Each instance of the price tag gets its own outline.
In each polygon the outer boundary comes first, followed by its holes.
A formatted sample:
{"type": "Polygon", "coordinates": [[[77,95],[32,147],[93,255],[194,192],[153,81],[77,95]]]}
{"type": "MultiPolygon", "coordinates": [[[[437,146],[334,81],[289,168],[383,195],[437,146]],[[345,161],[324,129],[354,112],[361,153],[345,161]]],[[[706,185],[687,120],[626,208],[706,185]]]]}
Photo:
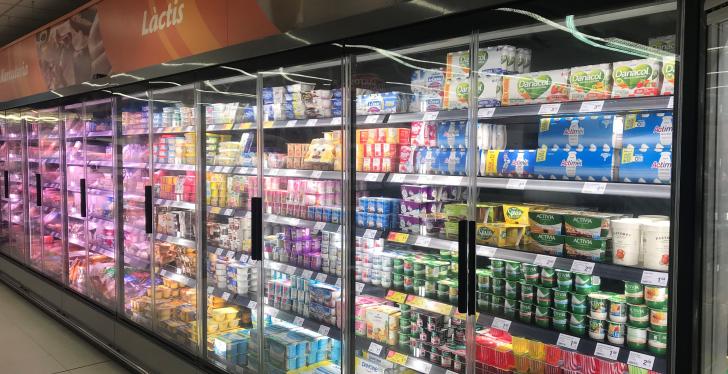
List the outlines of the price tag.
{"type": "Polygon", "coordinates": [[[591,275],[593,271],[595,265],[594,263],[576,260],[573,260],[573,262],[569,271],[583,274],[587,274],[591,275]]]}
{"type": "Polygon", "coordinates": [[[557,346],[572,350],[577,350],[580,340],[580,338],[565,334],[559,334],[559,336],[557,342],[557,346]]]}
{"type": "Polygon", "coordinates": [[[257,305],[257,302],[252,300],[247,304],[247,307],[250,309],[256,309],[257,305]]]}
{"type": "Polygon", "coordinates": [[[599,101],[592,101],[582,102],[580,108],[579,112],[581,113],[590,112],[601,112],[604,104],[604,103],[603,99],[599,101]]]}
{"type": "Polygon", "coordinates": [[[223,300],[228,301],[231,295],[227,292],[223,292],[222,297],[223,300]]]}
{"type": "Polygon", "coordinates": [[[373,239],[375,238],[377,234],[377,230],[368,229],[364,231],[363,238],[368,239],[373,239]]]}
{"type": "Polygon", "coordinates": [[[648,370],[652,370],[654,363],[654,357],[646,354],[638,353],[640,352],[631,351],[628,357],[627,364],[640,367],[648,370]]]}
{"type": "Polygon", "coordinates": [[[557,104],[543,104],[540,106],[538,114],[541,115],[549,115],[558,113],[561,104],[559,103],[555,103],[557,104]]]}
{"type": "Polygon", "coordinates": [[[516,179],[510,178],[512,179],[509,179],[506,185],[506,189],[520,190],[524,190],[528,181],[525,179],[516,179]]]}
{"type": "Polygon", "coordinates": [[[367,117],[366,115],[365,122],[363,123],[368,124],[377,123],[378,119],[379,119],[379,115],[368,115],[367,117]]]}
{"type": "Polygon", "coordinates": [[[387,294],[385,298],[390,301],[401,304],[405,302],[408,295],[404,293],[390,290],[387,294]]]}
{"type": "Polygon", "coordinates": [[[662,287],[666,287],[668,282],[668,274],[666,273],[650,271],[643,271],[641,281],[641,283],[645,284],[661,286],[662,287]]]}
{"type": "Polygon", "coordinates": [[[439,113],[440,112],[425,112],[423,116],[422,121],[432,121],[436,120],[439,113]]]}
{"type": "Polygon", "coordinates": [[[420,361],[416,364],[415,365],[416,369],[414,369],[423,373],[430,373],[432,369],[432,364],[424,362],[425,361],[420,361]]]}
{"type": "Polygon", "coordinates": [[[446,374],[457,374],[457,373],[450,370],[446,370],[445,373],[446,374]]]}
{"type": "Polygon", "coordinates": [[[374,182],[378,180],[379,174],[380,173],[367,173],[367,175],[365,177],[365,181],[370,182],[374,182]]]}
{"type": "Polygon", "coordinates": [[[391,180],[392,183],[403,183],[405,179],[406,175],[404,174],[393,174],[391,180]]]}
{"type": "Polygon", "coordinates": [[[492,322],[491,327],[507,332],[508,332],[511,324],[511,321],[508,320],[495,317],[492,322]]]}
{"type": "Polygon", "coordinates": [[[611,360],[617,360],[619,353],[620,348],[609,345],[601,343],[597,343],[594,354],[596,356],[611,360]]]}
{"type": "Polygon", "coordinates": [[[667,106],[667,108],[672,109],[674,106],[674,96],[670,96],[667,106]]]}
{"type": "Polygon", "coordinates": [[[321,231],[325,228],[326,224],[325,222],[316,222],[314,226],[314,230],[321,231]]]}
{"type": "Polygon", "coordinates": [[[326,336],[328,336],[330,329],[329,327],[324,325],[320,325],[318,331],[319,334],[326,336]]]}
{"type": "Polygon", "coordinates": [[[389,351],[387,355],[386,360],[402,366],[406,365],[407,360],[407,356],[401,353],[393,351],[389,351]]]}
{"type": "Polygon", "coordinates": [[[279,173],[279,169],[270,169],[268,173],[269,174],[273,176],[277,176],[279,173]]]}
{"type": "Polygon", "coordinates": [[[341,287],[342,280],[341,278],[337,278],[335,284],[336,287],[341,287]]]}
{"type": "Polygon", "coordinates": [[[313,275],[313,271],[309,270],[304,270],[302,273],[301,277],[307,279],[311,279],[312,275],[313,275]]]}
{"type": "Polygon", "coordinates": [[[582,188],[581,192],[585,194],[597,194],[601,195],[604,194],[607,184],[602,182],[585,182],[582,188]]]}
{"type": "Polygon", "coordinates": [[[298,317],[295,317],[292,323],[297,326],[302,326],[304,322],[304,319],[300,317],[296,316],[298,317]]]}
{"type": "Polygon", "coordinates": [[[424,236],[418,236],[414,244],[414,245],[419,246],[425,247],[429,247],[429,246],[431,242],[431,238],[424,236]]]}
{"type": "Polygon", "coordinates": [[[497,250],[498,249],[494,247],[482,246],[477,249],[477,254],[481,256],[490,257],[494,257],[497,250]]]}
{"type": "Polygon", "coordinates": [[[534,264],[540,266],[544,267],[553,268],[556,258],[552,256],[542,255],[537,255],[534,261],[534,264]]]}
{"type": "Polygon", "coordinates": [[[487,107],[485,108],[480,108],[478,111],[478,117],[481,118],[491,118],[494,114],[496,108],[494,107],[487,107]]]}
{"type": "Polygon", "coordinates": [[[247,263],[249,259],[249,256],[247,255],[241,255],[240,258],[240,262],[245,263],[247,263]]]}
{"type": "Polygon", "coordinates": [[[409,237],[409,234],[393,232],[391,232],[388,237],[388,240],[391,241],[401,243],[406,243],[409,237]]]}
{"type": "Polygon", "coordinates": [[[297,120],[290,120],[286,123],[285,127],[295,127],[297,123],[297,120]]]}
{"type": "Polygon", "coordinates": [[[341,125],[342,123],[342,117],[333,117],[331,121],[331,125],[341,125]]]}
{"type": "Polygon", "coordinates": [[[217,248],[215,251],[215,254],[219,256],[222,255],[223,251],[225,250],[221,248],[217,248]]]}
{"type": "Polygon", "coordinates": [[[434,176],[428,175],[419,175],[416,183],[421,184],[427,184],[431,182],[433,177],[434,176]]]}
{"type": "Polygon", "coordinates": [[[236,253],[232,251],[228,251],[226,254],[226,257],[231,258],[233,258],[235,254],[236,253]]]}
{"type": "Polygon", "coordinates": [[[292,266],[288,265],[285,269],[286,269],[285,272],[289,274],[291,274],[295,273],[296,268],[292,266]]]}
{"type": "Polygon", "coordinates": [[[322,175],[322,171],[318,170],[311,172],[311,178],[318,179],[320,179],[322,175]]]}
{"type": "Polygon", "coordinates": [[[360,282],[356,282],[355,287],[356,294],[361,294],[365,286],[365,284],[360,282]]]}
{"type": "Polygon", "coordinates": [[[341,224],[339,227],[338,225],[337,232],[337,233],[341,233],[342,229],[342,228],[341,224]]]}
{"type": "Polygon", "coordinates": [[[289,220],[289,225],[294,226],[298,226],[300,223],[300,219],[294,218],[289,220]]]}
{"type": "Polygon", "coordinates": [[[306,121],[306,126],[316,126],[318,121],[318,119],[310,119],[306,121]]]}
{"type": "Polygon", "coordinates": [[[368,349],[368,352],[372,353],[375,355],[379,355],[381,352],[383,348],[382,345],[378,344],[374,342],[371,342],[368,349]]]}
{"type": "Polygon", "coordinates": [[[327,279],[327,274],[323,273],[318,273],[316,277],[316,280],[320,282],[325,282],[327,279]]]}

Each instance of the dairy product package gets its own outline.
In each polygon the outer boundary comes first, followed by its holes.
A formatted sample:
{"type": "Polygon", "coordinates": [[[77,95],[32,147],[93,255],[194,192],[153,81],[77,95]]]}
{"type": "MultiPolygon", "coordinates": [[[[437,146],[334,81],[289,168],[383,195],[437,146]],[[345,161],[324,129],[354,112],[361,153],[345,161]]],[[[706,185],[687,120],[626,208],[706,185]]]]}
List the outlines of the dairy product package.
{"type": "Polygon", "coordinates": [[[556,179],[590,181],[602,181],[606,182],[614,180],[617,176],[617,172],[616,168],[619,164],[615,159],[615,155],[613,150],[581,150],[583,151],[557,149],[557,150],[541,148],[537,150],[534,172],[539,179],[556,179]]]}
{"type": "MultiPolygon", "coordinates": [[[[478,82],[477,99],[478,107],[485,107],[500,106],[502,94],[502,80],[501,76],[481,73],[478,82]]],[[[443,100],[443,107],[450,109],[460,109],[468,107],[470,90],[470,80],[467,78],[448,79],[445,84],[445,92],[443,100]]]]}
{"type": "Polygon", "coordinates": [[[437,146],[443,148],[467,148],[467,121],[444,121],[437,124],[437,146]]]}
{"type": "Polygon", "coordinates": [[[416,149],[415,156],[415,160],[414,164],[415,172],[421,174],[436,174],[440,169],[439,165],[441,149],[437,148],[420,147],[416,149]]]}
{"type": "Polygon", "coordinates": [[[571,149],[573,147],[592,148],[597,147],[622,148],[622,139],[623,117],[616,115],[596,115],[594,116],[566,117],[546,117],[541,119],[540,123],[538,139],[539,147],[571,149]]]}
{"type": "Polygon", "coordinates": [[[612,219],[622,218],[624,215],[606,213],[586,212],[566,214],[564,217],[564,228],[566,235],[590,238],[595,239],[606,239],[611,236],[610,229],[610,223],[612,219]]]}
{"type": "Polygon", "coordinates": [[[440,70],[428,69],[426,70],[422,69],[420,70],[416,70],[412,73],[411,80],[411,89],[414,94],[433,94],[441,96],[445,85],[445,76],[444,72],[440,70]]]}
{"type": "Polygon", "coordinates": [[[478,223],[476,226],[476,243],[483,245],[490,245],[500,247],[517,247],[520,243],[525,233],[526,226],[518,224],[498,223],[488,223],[484,224],[478,223]]]}
{"type": "Polygon", "coordinates": [[[624,148],[622,151],[620,169],[620,179],[625,182],[640,183],[667,184],[671,184],[671,172],[672,166],[671,155],[671,151],[659,151],[652,149],[645,150],[629,148],[624,148]]]}
{"type": "Polygon", "coordinates": [[[502,105],[511,105],[554,102],[559,102],[568,100],[568,87],[569,69],[556,70],[528,73],[506,76],[504,76],[502,86],[503,88],[502,105]]]}
{"type": "Polygon", "coordinates": [[[531,61],[532,53],[531,49],[527,48],[516,48],[516,54],[515,71],[518,73],[526,73],[530,72],[531,61]]]}
{"type": "Polygon", "coordinates": [[[661,90],[660,95],[674,95],[675,69],[675,56],[670,56],[668,57],[663,57],[662,64],[662,78],[663,78],[661,90]]]}
{"type": "Polygon", "coordinates": [[[434,122],[412,122],[411,126],[410,139],[410,143],[413,147],[418,146],[433,147],[437,145],[437,124],[434,122]]]}
{"type": "Polygon", "coordinates": [[[445,108],[445,101],[442,96],[436,94],[418,93],[414,93],[411,101],[409,105],[409,112],[418,112],[437,111],[441,110],[445,108]]]}
{"type": "Polygon", "coordinates": [[[541,233],[555,235],[561,235],[563,231],[564,215],[565,212],[557,210],[537,210],[536,209],[528,211],[530,233],[539,234],[541,233]]]}
{"type": "Polygon", "coordinates": [[[565,248],[566,256],[572,258],[583,259],[596,262],[606,262],[610,257],[608,251],[608,239],[594,239],[582,237],[575,237],[567,236],[565,239],[565,248]]]}
{"type": "Polygon", "coordinates": [[[649,113],[634,113],[626,114],[624,118],[623,143],[623,148],[633,148],[643,150],[650,149],[671,151],[672,140],[673,120],[672,112],[651,112],[649,113]]]}
{"type": "Polygon", "coordinates": [[[531,252],[544,254],[561,257],[563,254],[565,240],[565,236],[555,234],[530,232],[528,235],[529,239],[527,247],[531,252]]]}
{"type": "Polygon", "coordinates": [[[356,101],[356,109],[358,115],[376,114],[383,113],[398,113],[407,111],[409,107],[409,95],[401,92],[387,92],[385,93],[379,93],[357,96],[356,101]]]}
{"type": "Polygon", "coordinates": [[[402,145],[399,150],[399,156],[398,173],[414,173],[414,147],[410,146],[406,146],[402,145]]]}
{"type": "Polygon", "coordinates": [[[433,168],[435,173],[445,175],[465,175],[467,171],[467,150],[463,148],[443,148],[438,150],[436,164],[433,168]]]}
{"type": "Polygon", "coordinates": [[[611,63],[575,67],[570,68],[569,83],[569,100],[590,100],[607,99],[611,97],[611,82],[612,76],[611,63]]]}
{"type": "Polygon", "coordinates": [[[481,174],[489,176],[502,176],[528,178],[534,173],[534,169],[536,154],[536,150],[483,150],[481,153],[481,174]]]}
{"type": "MultiPolygon", "coordinates": [[[[512,73],[516,72],[516,59],[517,49],[509,45],[497,46],[482,48],[478,52],[477,72],[487,72],[499,74],[512,73]]],[[[467,78],[470,70],[469,57],[469,51],[449,52],[446,59],[447,65],[445,75],[446,79],[450,79],[467,78]]],[[[530,66],[530,53],[529,55],[529,68],[530,66]]]]}
{"type": "Polygon", "coordinates": [[[613,98],[648,96],[654,96],[659,95],[661,84],[661,61],[654,59],[640,59],[636,60],[614,62],[612,66],[612,76],[613,80],[612,95],[613,98]]]}
{"type": "Polygon", "coordinates": [[[648,39],[648,46],[654,48],[673,53],[675,52],[675,35],[669,35],[654,37],[648,39]]]}

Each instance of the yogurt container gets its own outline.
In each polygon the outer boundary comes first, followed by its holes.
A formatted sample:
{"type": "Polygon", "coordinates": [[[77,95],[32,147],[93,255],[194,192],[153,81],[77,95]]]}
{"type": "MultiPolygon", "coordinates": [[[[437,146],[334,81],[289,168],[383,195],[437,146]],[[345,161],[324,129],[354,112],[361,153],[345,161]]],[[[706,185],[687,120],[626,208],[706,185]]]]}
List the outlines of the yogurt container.
{"type": "Polygon", "coordinates": [[[505,290],[505,284],[506,280],[502,278],[495,278],[495,277],[491,279],[492,291],[493,295],[500,296],[504,296],[505,290]]]}
{"type": "Polygon", "coordinates": [[[536,306],[535,309],[534,319],[536,324],[537,325],[544,328],[549,328],[551,323],[550,308],[542,306],[536,306]]]}
{"type": "Polygon", "coordinates": [[[615,295],[609,298],[609,320],[614,322],[625,323],[628,318],[628,307],[624,296],[620,295],[615,295]]]}
{"type": "Polygon", "coordinates": [[[519,295],[519,287],[520,285],[518,281],[508,280],[505,281],[504,291],[504,295],[506,298],[517,299],[519,295]]]}
{"type": "Polygon", "coordinates": [[[663,287],[653,286],[649,285],[645,285],[644,288],[645,299],[647,306],[653,309],[658,309],[663,310],[667,309],[667,303],[668,297],[667,288],[663,287]]]}
{"type": "Polygon", "coordinates": [[[644,287],[641,283],[637,282],[625,281],[625,295],[627,303],[632,304],[644,304],[644,287]]]}
{"type": "Polygon", "coordinates": [[[519,308],[519,303],[517,300],[513,299],[506,298],[504,302],[503,313],[503,315],[507,318],[511,319],[515,319],[517,315],[519,308]]]}
{"type": "Polygon", "coordinates": [[[555,270],[551,268],[543,267],[541,268],[540,277],[540,281],[542,286],[549,287],[556,287],[557,283],[556,282],[556,277],[555,270]]]}
{"type": "Polygon", "coordinates": [[[569,324],[569,313],[563,310],[552,309],[552,324],[554,329],[558,331],[567,331],[569,324]]]}
{"type": "MultiPolygon", "coordinates": [[[[527,302],[531,304],[536,304],[536,297],[535,286],[521,281],[520,286],[520,300],[527,302]]],[[[546,305],[549,306],[551,305],[546,305]]]]}
{"type": "Polygon", "coordinates": [[[569,331],[573,334],[577,336],[582,336],[586,333],[587,325],[587,316],[583,314],[571,313],[569,321],[569,331]]]}
{"type": "Polygon", "coordinates": [[[514,261],[505,261],[505,273],[506,279],[514,281],[518,281],[522,279],[523,274],[522,273],[521,263],[514,261]]]}
{"type": "Polygon", "coordinates": [[[564,311],[568,311],[569,305],[570,293],[567,291],[563,291],[555,288],[551,291],[553,291],[553,301],[555,309],[564,311]]]}
{"type": "Polygon", "coordinates": [[[590,317],[596,319],[603,320],[607,320],[608,316],[608,304],[609,296],[602,293],[595,292],[589,294],[588,297],[590,309],[590,317]]]}
{"type": "Polygon", "coordinates": [[[573,281],[571,272],[567,271],[559,270],[555,270],[557,281],[557,285],[558,289],[565,291],[571,291],[573,285],[573,281]]]}
{"type": "Polygon", "coordinates": [[[638,327],[628,326],[627,329],[627,345],[630,349],[637,350],[644,350],[646,349],[648,337],[647,336],[647,329],[638,327]]]}
{"type": "Polygon", "coordinates": [[[647,328],[650,324],[650,315],[648,307],[645,305],[640,305],[628,304],[629,316],[629,326],[632,326],[642,328],[647,328]]]}
{"type": "Polygon", "coordinates": [[[528,324],[533,323],[534,311],[534,306],[531,304],[526,303],[522,302],[519,302],[519,318],[521,322],[528,323],[528,324]]]}
{"type": "Polygon", "coordinates": [[[642,225],[642,242],[644,255],[644,267],[650,269],[663,271],[667,271],[669,267],[670,233],[670,221],[658,221],[656,222],[647,222],[642,225]]]}
{"type": "Polygon", "coordinates": [[[492,276],[495,278],[505,278],[505,261],[503,260],[495,259],[491,259],[491,266],[492,276]]]}
{"type": "Polygon", "coordinates": [[[598,341],[602,341],[605,339],[607,330],[607,324],[605,320],[598,319],[594,318],[589,318],[589,337],[593,339],[598,341]]]}
{"type": "Polygon", "coordinates": [[[625,328],[625,324],[620,322],[608,321],[607,324],[607,339],[609,343],[616,345],[623,345],[625,341],[625,335],[626,333],[625,328]]]}
{"type": "Polygon", "coordinates": [[[576,293],[584,294],[588,294],[595,291],[598,291],[601,281],[599,277],[586,274],[574,273],[574,288],[576,293]]]}
{"type": "Polygon", "coordinates": [[[645,221],[637,218],[623,218],[610,221],[613,239],[612,243],[613,247],[613,263],[626,266],[635,266],[639,264],[640,256],[640,252],[642,248],[641,243],[641,224],[645,221]]]}
{"type": "Polygon", "coordinates": [[[660,332],[667,332],[667,324],[668,314],[666,310],[650,309],[650,316],[649,320],[650,330],[660,332]]]}
{"type": "Polygon", "coordinates": [[[571,311],[574,313],[585,314],[589,313],[590,307],[588,301],[587,295],[578,294],[574,293],[570,293],[571,297],[571,311]]]}
{"type": "Polygon", "coordinates": [[[526,283],[535,285],[539,283],[540,278],[539,267],[536,265],[523,263],[522,266],[524,281],[526,283]]]}
{"type": "MultiPolygon", "coordinates": [[[[538,286],[536,288],[536,304],[540,306],[550,307],[552,303],[553,299],[552,289],[548,287],[538,286]]],[[[567,302],[568,304],[568,297],[567,302]]],[[[522,288],[523,291],[523,285],[522,288]]]]}
{"type": "Polygon", "coordinates": [[[657,356],[665,356],[667,352],[667,341],[668,333],[664,332],[655,331],[650,329],[651,330],[647,330],[648,340],[648,348],[649,352],[654,354],[657,356]]]}

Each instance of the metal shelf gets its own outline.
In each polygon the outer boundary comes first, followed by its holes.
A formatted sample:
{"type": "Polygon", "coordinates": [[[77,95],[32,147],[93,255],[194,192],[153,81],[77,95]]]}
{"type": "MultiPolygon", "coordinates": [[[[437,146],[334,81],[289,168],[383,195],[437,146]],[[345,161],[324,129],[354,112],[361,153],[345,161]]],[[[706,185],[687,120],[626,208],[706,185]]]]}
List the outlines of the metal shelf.
{"type": "Polygon", "coordinates": [[[341,341],[342,334],[340,328],[314,319],[304,317],[289,311],[284,311],[265,304],[265,313],[273,318],[276,318],[304,328],[341,341]]]}
{"type": "Polygon", "coordinates": [[[311,228],[317,230],[331,232],[340,232],[341,228],[341,225],[332,223],[311,221],[303,219],[282,216],[270,214],[264,214],[263,218],[265,222],[286,225],[298,227],[303,228],[311,228]]]}
{"type": "Polygon", "coordinates": [[[247,263],[250,259],[249,254],[241,252],[226,249],[208,245],[206,250],[210,253],[213,253],[218,256],[224,256],[229,259],[234,260],[240,263],[247,263]]]}
{"type": "Polygon", "coordinates": [[[122,161],[122,165],[120,165],[124,168],[130,168],[145,169],[149,168],[149,164],[146,162],[130,162],[122,161]]]}
{"type": "Polygon", "coordinates": [[[206,126],[206,131],[214,131],[218,132],[227,131],[237,131],[257,129],[255,123],[249,122],[244,123],[239,123],[215,124],[211,124],[206,126]]]}
{"type": "Polygon", "coordinates": [[[376,342],[368,338],[361,336],[355,336],[355,348],[358,350],[368,352],[369,355],[373,355],[394,363],[425,374],[449,374],[453,372],[422,359],[417,358],[404,354],[382,342],[376,342]]]}
{"type": "Polygon", "coordinates": [[[111,137],[113,136],[113,132],[112,130],[108,130],[106,131],[102,131],[88,132],[86,135],[87,138],[100,137],[111,137]]]}
{"type": "Polygon", "coordinates": [[[155,240],[157,240],[180,245],[189,248],[196,248],[196,242],[188,239],[171,236],[166,235],[157,233],[159,234],[155,234],[155,240]]]}
{"type": "Polygon", "coordinates": [[[196,204],[194,203],[182,201],[178,201],[156,198],[154,200],[154,204],[158,206],[172,207],[185,209],[190,210],[196,210],[196,204]]]}
{"type": "Polygon", "coordinates": [[[207,206],[207,212],[213,214],[222,215],[230,217],[239,217],[250,218],[251,213],[245,209],[241,208],[231,208],[225,207],[207,206]]]}
{"type": "Polygon", "coordinates": [[[181,171],[195,171],[196,167],[196,165],[192,164],[176,164],[158,163],[154,163],[154,165],[153,165],[155,169],[170,170],[181,171]]]}
{"type": "Polygon", "coordinates": [[[292,120],[280,120],[269,122],[265,122],[263,126],[266,129],[295,128],[305,128],[328,127],[341,127],[343,123],[342,121],[342,117],[334,117],[332,118],[304,119],[292,120]]]}
{"type": "Polygon", "coordinates": [[[87,165],[90,166],[98,166],[109,167],[113,166],[113,162],[109,160],[94,160],[92,161],[87,161],[87,165]]]}
{"type": "Polygon", "coordinates": [[[172,271],[165,269],[161,269],[159,275],[163,277],[168,278],[175,281],[180,283],[188,287],[192,288],[196,287],[196,280],[192,278],[185,275],[176,273],[172,271]]]}
{"type": "Polygon", "coordinates": [[[209,172],[242,175],[257,175],[257,168],[251,167],[227,166],[212,166],[208,165],[205,169],[209,172]]]}
{"type": "Polygon", "coordinates": [[[264,176],[278,176],[295,177],[313,179],[321,179],[340,180],[343,175],[343,171],[326,171],[316,170],[294,169],[264,169],[264,176]]]}
{"type": "Polygon", "coordinates": [[[133,129],[123,129],[122,131],[122,135],[148,135],[149,133],[148,129],[146,128],[138,128],[133,129]]]}
{"type": "Polygon", "coordinates": [[[153,132],[156,134],[167,134],[188,133],[195,132],[196,130],[196,126],[187,126],[183,127],[158,127],[154,128],[153,132]]]}
{"type": "Polygon", "coordinates": [[[315,280],[319,282],[340,287],[342,283],[342,279],[335,275],[330,274],[297,267],[286,263],[277,262],[272,260],[265,259],[264,264],[265,268],[304,278],[304,279],[315,280]]]}

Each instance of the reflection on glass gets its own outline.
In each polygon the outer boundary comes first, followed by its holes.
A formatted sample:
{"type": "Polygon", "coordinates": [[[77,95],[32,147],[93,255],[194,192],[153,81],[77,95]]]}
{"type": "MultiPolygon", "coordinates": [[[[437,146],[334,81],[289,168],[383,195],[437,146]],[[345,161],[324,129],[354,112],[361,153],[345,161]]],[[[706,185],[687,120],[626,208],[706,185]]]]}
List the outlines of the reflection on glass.
{"type": "Polygon", "coordinates": [[[24,164],[23,159],[25,150],[24,135],[21,125],[21,121],[20,114],[16,112],[10,112],[7,114],[6,131],[8,183],[9,190],[8,205],[7,213],[9,222],[9,233],[10,241],[7,249],[11,257],[22,262],[26,261],[25,251],[26,237],[24,234],[26,213],[24,195],[25,188],[24,171],[24,164]]]}

